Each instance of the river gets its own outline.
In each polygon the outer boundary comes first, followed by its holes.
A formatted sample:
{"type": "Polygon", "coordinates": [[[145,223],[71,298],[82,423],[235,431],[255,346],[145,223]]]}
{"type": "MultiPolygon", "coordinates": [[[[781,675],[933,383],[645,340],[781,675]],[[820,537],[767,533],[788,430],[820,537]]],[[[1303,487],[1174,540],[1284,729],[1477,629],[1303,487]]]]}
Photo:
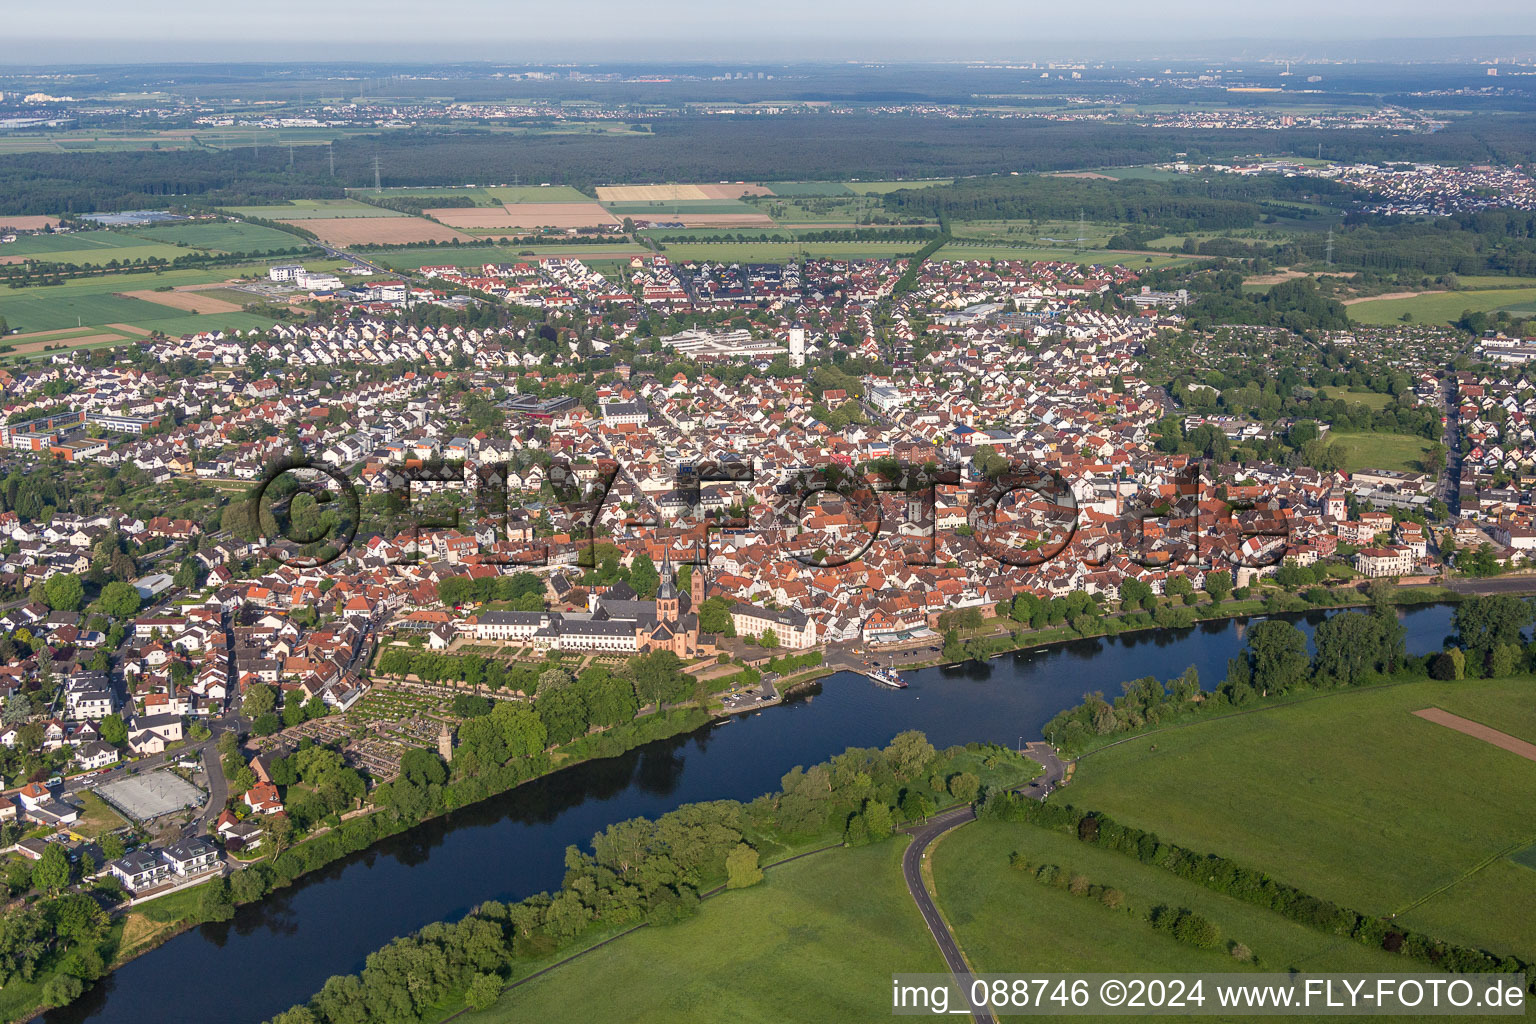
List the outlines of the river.
{"type": "MultiPolygon", "coordinates": [[[[457,918],[485,899],[514,901],[561,884],[565,847],[583,844],[610,823],[638,816],[656,817],[682,803],[725,798],[745,800],[775,789],[788,768],[816,763],[853,745],[882,746],[902,729],[921,728],[937,747],[977,740],[1011,745],[1039,737],[1043,723],[1093,689],[1118,696],[1121,682],[1150,674],[1169,679],[1194,664],[1206,688],[1220,681],[1248,623],[1224,619],[1181,630],[1150,631],[1001,656],[990,661],[907,672],[910,688],[896,692],[847,672],[829,676],[813,694],[601,761],[578,765],[422,825],[317,871],[262,901],[240,908],[232,921],[192,929],[120,968],[73,1005],[47,1014],[49,1024],[205,1024],[211,1018],[235,1024],[255,1024],[311,996],[331,975],[358,971],[369,952],[434,920],[457,918]]],[[[1402,612],[1410,654],[1438,649],[1450,630],[1451,606],[1428,606],[1402,612]]],[[[1308,633],[1326,616],[1320,612],[1289,617],[1308,633]]]]}

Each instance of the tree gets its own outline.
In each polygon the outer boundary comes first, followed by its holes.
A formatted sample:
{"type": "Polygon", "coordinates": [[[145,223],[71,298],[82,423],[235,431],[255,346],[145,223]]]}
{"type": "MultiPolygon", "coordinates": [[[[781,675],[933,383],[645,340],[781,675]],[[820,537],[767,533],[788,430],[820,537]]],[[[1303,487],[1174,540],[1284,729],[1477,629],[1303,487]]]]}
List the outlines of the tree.
{"type": "Polygon", "coordinates": [[[905,780],[919,777],[932,762],[935,755],[935,749],[922,732],[915,730],[908,730],[896,735],[885,750],[886,757],[898,779],[905,780]]]}
{"type": "Polygon", "coordinates": [[[1252,653],[1253,685],[1262,693],[1282,692],[1305,681],[1310,667],[1306,636],[1291,623],[1283,620],[1271,619],[1257,624],[1249,632],[1248,646],[1252,653]]]}
{"type": "Polygon", "coordinates": [[[254,683],[248,687],[242,702],[242,713],[253,720],[273,711],[276,705],[276,694],[272,687],[264,684],[254,683]]]}
{"type": "Polygon", "coordinates": [[[128,732],[122,717],[115,713],[102,718],[99,724],[100,738],[105,742],[115,746],[122,746],[127,740],[128,732]]]}
{"type": "Polygon", "coordinates": [[[61,973],[53,976],[44,984],[41,995],[42,1002],[48,1006],[59,1007],[64,1006],[78,998],[84,991],[84,981],[72,975],[61,973]]]}
{"type": "Polygon", "coordinates": [[[1522,640],[1522,629],[1532,621],[1532,605],[1525,600],[1507,595],[1470,598],[1457,605],[1452,620],[1458,646],[1467,652],[1469,662],[1482,670],[1493,650],[1502,644],[1520,644],[1522,640]]]}
{"type": "Polygon", "coordinates": [[[400,763],[401,775],[408,783],[420,786],[443,784],[447,778],[447,769],[442,759],[435,751],[424,748],[412,748],[403,755],[400,763]]]}
{"type": "Polygon", "coordinates": [[[293,824],[285,813],[263,815],[262,829],[265,842],[271,852],[271,857],[274,861],[290,843],[293,836],[293,824]]]}
{"type": "Polygon", "coordinates": [[[137,613],[142,602],[138,590],[131,583],[120,581],[111,581],[104,586],[96,603],[104,613],[117,619],[126,619],[137,613]]]}
{"type": "Polygon", "coordinates": [[[1136,609],[1142,607],[1144,603],[1152,599],[1153,595],[1150,585],[1140,580],[1132,578],[1126,578],[1120,583],[1119,593],[1122,607],[1128,609],[1136,609]]]}
{"type": "Polygon", "coordinates": [[[49,607],[55,610],[72,611],[79,609],[83,598],[83,585],[79,577],[70,573],[58,573],[48,578],[44,584],[44,598],[49,607]]]}
{"type": "Polygon", "coordinates": [[[33,885],[50,894],[59,892],[70,883],[70,867],[68,858],[61,844],[50,842],[33,870],[33,885]]]}
{"type": "Polygon", "coordinates": [[[106,833],[97,840],[104,856],[110,860],[114,860],[123,856],[125,852],[125,846],[123,840],[115,833],[106,833]]]}
{"type": "Polygon", "coordinates": [[[630,566],[629,584],[641,599],[650,599],[655,597],[660,581],[659,573],[652,559],[642,553],[635,556],[630,566]]]}
{"type": "Polygon", "coordinates": [[[14,726],[26,722],[33,712],[31,700],[25,693],[17,693],[5,700],[3,710],[0,710],[0,721],[9,726],[14,726]]]}
{"type": "Polygon", "coordinates": [[[466,993],[465,999],[468,1006],[476,1011],[490,1008],[499,997],[502,986],[500,975],[478,972],[472,977],[466,993]]]}
{"type": "Polygon", "coordinates": [[[1210,595],[1212,602],[1218,604],[1226,599],[1233,589],[1233,583],[1231,573],[1224,569],[1217,569],[1208,573],[1205,577],[1204,583],[1206,592],[1210,595]]]}
{"type": "Polygon", "coordinates": [[[757,850],[745,843],[740,843],[726,856],[727,888],[738,889],[752,886],[762,881],[764,875],[759,865],[759,856],[757,850]]]}
{"type": "Polygon", "coordinates": [[[226,921],[234,917],[235,909],[230,893],[229,884],[225,878],[220,877],[203,884],[198,903],[199,915],[204,921],[219,922],[226,921]]]}
{"type": "Polygon", "coordinates": [[[275,712],[269,711],[256,717],[252,723],[252,732],[259,736],[269,736],[281,730],[282,726],[282,721],[275,712]]]}
{"type": "Polygon", "coordinates": [[[969,803],[975,800],[980,788],[980,778],[971,772],[960,772],[950,777],[947,782],[948,791],[954,798],[963,803],[969,803]]]}
{"type": "Polygon", "coordinates": [[[866,800],[863,815],[866,832],[871,842],[878,842],[888,838],[894,832],[894,823],[890,808],[883,801],[873,798],[866,800]]]}
{"type": "Polygon", "coordinates": [[[702,602],[698,610],[700,632],[710,634],[723,635],[734,632],[729,603],[721,597],[709,597],[702,602]]]}
{"type": "Polygon", "coordinates": [[[465,604],[473,598],[475,590],[473,580],[466,576],[449,576],[439,581],[437,585],[437,592],[440,602],[446,606],[457,606],[465,604]]]}
{"type": "Polygon", "coordinates": [[[1314,674],[1321,682],[1351,685],[1361,682],[1368,672],[1390,670],[1402,658],[1402,635],[1394,616],[1343,611],[1320,624],[1314,632],[1315,649],[1314,674]]]}
{"type": "Polygon", "coordinates": [[[763,630],[760,642],[764,648],[773,649],[780,646],[780,640],[775,630],[771,627],[763,630]]]}

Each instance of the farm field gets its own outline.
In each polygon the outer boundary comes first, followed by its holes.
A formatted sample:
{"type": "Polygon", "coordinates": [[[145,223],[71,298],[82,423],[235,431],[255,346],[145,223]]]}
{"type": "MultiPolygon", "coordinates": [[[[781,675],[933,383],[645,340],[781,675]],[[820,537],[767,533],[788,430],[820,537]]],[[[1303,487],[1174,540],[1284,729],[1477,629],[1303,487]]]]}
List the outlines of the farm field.
{"type": "Polygon", "coordinates": [[[7,227],[15,230],[32,231],[40,230],[46,226],[55,226],[60,222],[58,217],[43,215],[17,215],[0,213],[0,227],[7,227]]]}
{"type": "Polygon", "coordinates": [[[1514,311],[1536,305],[1536,287],[1516,287],[1427,293],[1407,298],[1391,298],[1373,299],[1351,303],[1347,307],[1350,318],[1363,323],[1381,325],[1400,322],[1406,314],[1418,323],[1452,323],[1466,311],[1493,312],[1503,309],[1514,311]]]}
{"type": "Polygon", "coordinates": [[[402,217],[408,214],[349,199],[334,199],[306,200],[300,199],[277,205],[233,207],[226,208],[233,214],[287,222],[321,219],[365,217],[402,217]]]}
{"type": "Polygon", "coordinates": [[[764,883],[706,900],[697,916],[674,926],[644,928],[504,994],[492,1008],[458,1018],[468,1024],[560,1019],[594,992],[605,992],[609,1018],[633,1024],[730,1021],[742,1024],[775,1024],[788,1020],[867,1020],[873,1009],[889,1006],[889,976],[892,969],[938,972],[945,966],[901,880],[900,856],[906,842],[899,838],[874,846],[826,851],[767,871],[764,883]]]}
{"type": "Polygon", "coordinates": [[[834,258],[888,258],[909,255],[921,247],[921,243],[909,241],[896,242],[863,241],[855,242],[708,242],[667,244],[664,253],[674,261],[701,260],[720,261],[786,262],[803,256],[834,258]]]}
{"type": "Polygon", "coordinates": [[[1390,971],[1406,969],[1400,957],[1296,924],[1279,915],[1207,889],[1122,854],[1080,842],[1075,837],[1027,824],[980,821],[964,826],[935,845],[931,855],[937,900],[971,963],[981,972],[1013,972],[1027,954],[1030,970],[1070,972],[1212,972],[1265,970],[1390,971]],[[1223,939],[1214,949],[1197,949],[1151,927],[1146,914],[1160,905],[1190,909],[1213,922],[1223,939]],[[1124,894],[1125,906],[1113,910],[1094,898],[1049,885],[1010,865],[1009,856],[1018,851],[1032,867],[1051,864],[1094,885],[1116,888],[1124,894]],[[1226,947],[1233,942],[1244,944],[1260,958],[1261,967],[1236,961],[1226,947]]]}
{"type": "Polygon", "coordinates": [[[1432,443],[1427,439],[1412,435],[1377,433],[1344,433],[1331,431],[1325,438],[1328,443],[1342,445],[1346,470],[1351,472],[1362,469],[1380,469],[1413,472],[1423,472],[1422,461],[1432,443]]]}
{"type": "Polygon", "coordinates": [[[234,221],[208,222],[171,224],[149,228],[135,229],[134,234],[143,239],[179,246],[225,252],[260,252],[310,246],[309,240],[295,234],[264,226],[234,221]]]}
{"type": "Polygon", "coordinates": [[[782,197],[823,197],[850,196],[856,194],[849,185],[839,182],[777,182],[764,184],[771,195],[782,197]]]}
{"type": "Polygon", "coordinates": [[[0,261],[15,263],[27,258],[62,264],[103,264],[154,258],[172,260],[194,249],[221,253],[281,251],[310,245],[307,239],[275,229],[232,221],[219,222],[177,223],[154,227],[123,228],[25,236],[0,246],[0,261]]]}
{"type": "Polygon", "coordinates": [[[1058,261],[1071,263],[1107,265],[1118,264],[1134,269],[1158,268],[1184,262],[1185,257],[1128,253],[1106,250],[1090,250],[1076,251],[1065,248],[1020,247],[952,242],[940,249],[934,258],[943,259],[998,259],[1040,261],[1058,261]]]}
{"type": "Polygon", "coordinates": [[[564,203],[521,203],[504,206],[465,208],[439,208],[426,210],[427,215],[451,227],[468,231],[491,231],[524,230],[542,227],[562,228],[596,226],[618,227],[619,221],[599,204],[589,201],[564,203]]]}
{"type": "Polygon", "coordinates": [[[743,195],[757,195],[770,194],[765,186],[747,183],[702,183],[687,184],[599,186],[596,190],[598,200],[606,204],[693,201],[734,200],[743,195]]]}
{"type": "MultiPolygon", "coordinates": [[[[241,312],[225,312],[207,316],[189,315],[186,309],[160,302],[161,298],[186,305],[174,292],[154,292],[160,287],[215,286],[249,268],[217,268],[213,270],[190,269],[168,270],[158,273],[113,274],[69,280],[59,285],[0,289],[0,317],[23,334],[105,327],[126,324],[167,332],[271,326],[269,321],[241,312]]],[[[12,337],[7,341],[19,347],[29,340],[12,337]]]]}
{"type": "Polygon", "coordinates": [[[620,202],[604,202],[602,206],[618,216],[664,216],[671,217],[691,214],[700,215],[740,215],[761,213],[759,208],[743,201],[728,199],[722,200],[620,202]]]}
{"type": "Polygon", "coordinates": [[[925,188],[940,185],[950,185],[954,183],[954,178],[932,179],[857,181],[848,183],[849,190],[857,194],[870,195],[881,195],[899,190],[925,188]]]}
{"type": "Polygon", "coordinates": [[[420,218],[405,216],[394,218],[368,217],[301,220],[296,222],[316,234],[321,240],[330,245],[340,247],[359,244],[405,244],[432,241],[468,240],[472,237],[449,227],[420,218]]]}
{"type": "Polygon", "coordinates": [[[1525,739],[1536,739],[1529,709],[1507,717],[1502,709],[1522,707],[1533,684],[1530,676],[1490,681],[1418,682],[1367,690],[1339,691],[1318,699],[1152,732],[1082,759],[1068,800],[1200,851],[1225,855],[1317,895],[1361,911],[1398,914],[1500,951],[1536,958],[1536,871],[1517,872],[1496,866],[1536,840],[1536,763],[1411,714],[1435,706],[1525,739]]]}

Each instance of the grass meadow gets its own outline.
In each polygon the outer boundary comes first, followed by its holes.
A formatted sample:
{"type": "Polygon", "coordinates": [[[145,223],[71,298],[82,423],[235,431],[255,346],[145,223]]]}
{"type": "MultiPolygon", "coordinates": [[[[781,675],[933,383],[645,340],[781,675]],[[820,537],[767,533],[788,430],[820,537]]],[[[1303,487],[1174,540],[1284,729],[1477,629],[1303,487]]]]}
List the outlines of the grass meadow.
{"type": "Polygon", "coordinates": [[[1536,842],[1536,763],[1411,714],[1432,705],[1528,740],[1536,740],[1535,679],[1525,677],[1498,681],[1424,682],[1338,692],[1310,700],[1143,734],[1085,757],[1062,798],[1197,850],[1224,855],[1327,899],[1367,912],[1399,915],[1437,935],[1536,960],[1536,872],[1507,858],[1536,842]]]}
{"type": "MultiPolygon", "coordinates": [[[[1346,469],[1351,472],[1368,469],[1423,472],[1422,462],[1432,442],[1427,439],[1413,435],[1363,432],[1355,433],[1330,431],[1326,436],[1328,443],[1340,445],[1344,452],[1346,469]]],[[[1355,401],[1351,395],[1345,401],[1355,401]]]]}
{"type": "Polygon", "coordinates": [[[888,1015],[891,971],[941,972],[945,966],[901,880],[900,858],[906,842],[901,838],[874,846],[826,851],[767,871],[763,884],[707,899],[696,917],[676,925],[641,929],[504,994],[494,1008],[456,1018],[466,1024],[567,1020],[573,1007],[603,1005],[605,1019],[637,1024],[715,1024],[779,1024],[784,1021],[867,1021],[888,1015]]]}

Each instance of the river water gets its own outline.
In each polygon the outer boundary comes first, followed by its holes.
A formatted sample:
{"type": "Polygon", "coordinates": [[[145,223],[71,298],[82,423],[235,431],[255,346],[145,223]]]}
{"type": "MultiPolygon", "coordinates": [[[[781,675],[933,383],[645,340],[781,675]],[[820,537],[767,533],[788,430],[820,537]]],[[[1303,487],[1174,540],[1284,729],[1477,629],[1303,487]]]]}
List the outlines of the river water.
{"type": "MultiPolygon", "coordinates": [[[[816,693],[641,748],[620,757],[579,765],[430,822],[315,872],[261,902],[240,908],[233,921],[194,928],[120,968],[73,1005],[46,1015],[49,1024],[208,1024],[255,1024],[316,992],[331,975],[359,971],[367,953],[434,920],[457,918],[486,899],[513,901],[560,885],[565,847],[584,844],[607,824],[637,816],[655,817],[683,803],[725,798],[746,800],[776,788],[787,769],[821,761],[847,747],[883,745],[902,729],[921,728],[937,747],[977,740],[1011,745],[1039,737],[1044,722],[1094,689],[1113,699],[1124,680],[1150,675],[1169,679],[1194,664],[1206,688],[1220,681],[1250,621],[1226,620],[1182,630],[1151,631],[1002,656],[986,662],[905,672],[910,688],[896,692],[846,672],[825,678],[816,693]]],[[[1450,630],[1451,607],[1429,606],[1401,612],[1410,654],[1439,649],[1450,630]]],[[[1291,617],[1308,635],[1327,613],[1291,617]]]]}

